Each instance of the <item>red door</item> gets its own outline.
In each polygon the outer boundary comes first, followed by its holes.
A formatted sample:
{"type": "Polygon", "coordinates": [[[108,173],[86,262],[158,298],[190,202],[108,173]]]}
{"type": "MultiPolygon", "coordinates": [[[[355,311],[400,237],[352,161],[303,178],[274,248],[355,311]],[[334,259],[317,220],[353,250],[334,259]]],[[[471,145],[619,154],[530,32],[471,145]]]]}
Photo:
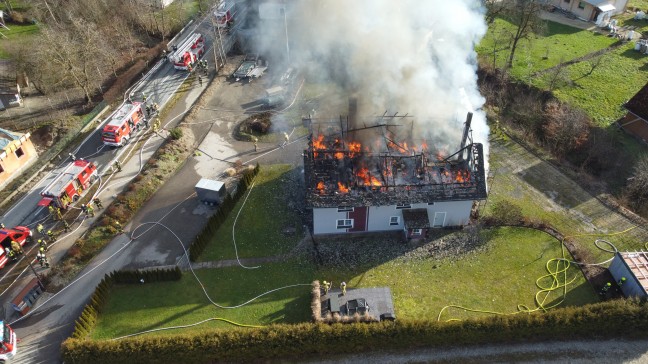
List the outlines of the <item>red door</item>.
{"type": "Polygon", "coordinates": [[[368,207],[355,207],[353,211],[348,213],[348,218],[354,220],[354,227],[348,230],[350,232],[354,232],[367,231],[368,207]]]}

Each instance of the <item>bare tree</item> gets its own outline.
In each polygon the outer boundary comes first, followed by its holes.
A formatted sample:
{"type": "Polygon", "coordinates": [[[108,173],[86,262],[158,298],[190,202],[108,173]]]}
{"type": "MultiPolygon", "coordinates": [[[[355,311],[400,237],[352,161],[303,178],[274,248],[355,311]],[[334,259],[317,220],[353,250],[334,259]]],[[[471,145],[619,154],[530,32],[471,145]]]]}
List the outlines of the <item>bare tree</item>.
{"type": "Polygon", "coordinates": [[[628,179],[628,184],[625,191],[626,195],[630,202],[630,203],[635,210],[645,215],[648,214],[648,188],[645,186],[648,186],[648,155],[644,155],[637,163],[635,167],[633,176],[628,179]]]}
{"type": "Polygon", "coordinates": [[[485,17],[487,24],[491,25],[497,17],[504,15],[507,9],[507,5],[505,1],[499,0],[482,0],[482,3],[486,9],[486,15],[485,17]]]}
{"type": "Polygon", "coordinates": [[[591,123],[587,115],[582,111],[556,101],[549,101],[545,107],[545,123],[543,128],[546,142],[551,149],[559,156],[564,156],[568,153],[577,150],[587,141],[591,123]]]}
{"type": "Polygon", "coordinates": [[[549,75],[548,86],[549,91],[553,91],[558,87],[560,87],[570,82],[568,71],[562,59],[561,60],[558,65],[553,68],[549,75]]]}
{"type": "Polygon", "coordinates": [[[508,20],[512,22],[515,26],[515,30],[513,33],[509,56],[507,64],[508,68],[512,67],[516,51],[520,40],[529,39],[532,34],[540,32],[544,29],[545,23],[539,16],[540,12],[542,8],[539,0],[502,0],[506,9],[505,13],[508,20]]]}

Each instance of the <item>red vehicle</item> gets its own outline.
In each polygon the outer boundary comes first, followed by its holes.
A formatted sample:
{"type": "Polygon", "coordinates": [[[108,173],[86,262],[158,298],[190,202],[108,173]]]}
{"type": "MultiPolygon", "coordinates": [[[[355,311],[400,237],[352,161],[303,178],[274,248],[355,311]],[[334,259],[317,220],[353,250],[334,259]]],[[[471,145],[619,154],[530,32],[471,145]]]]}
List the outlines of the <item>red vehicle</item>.
{"type": "Polygon", "coordinates": [[[144,118],[144,114],[140,102],[133,102],[131,103],[125,103],[115,112],[110,116],[109,120],[105,126],[102,133],[102,140],[104,144],[117,147],[125,145],[127,143],[135,129],[139,129],[144,118]]]}
{"type": "Polygon", "coordinates": [[[17,338],[15,333],[11,327],[2,321],[0,321],[0,363],[4,363],[8,362],[16,355],[17,349],[17,338]]]}
{"type": "MultiPolygon", "coordinates": [[[[6,253],[4,249],[12,249],[11,244],[12,241],[16,241],[18,243],[22,246],[28,243],[32,243],[32,233],[30,229],[26,227],[22,226],[17,226],[12,229],[6,228],[0,230],[0,251],[0,269],[5,267],[4,266],[9,262],[9,258],[6,253]]],[[[0,354],[2,350],[0,347],[0,354]]]]}
{"type": "Polygon", "coordinates": [[[90,187],[98,178],[97,166],[93,163],[82,159],[79,159],[74,161],[46,187],[41,192],[43,199],[37,204],[40,206],[52,206],[65,209],[74,201],[76,201],[82,195],[83,191],[90,187]]]}
{"type": "Polygon", "coordinates": [[[182,70],[189,70],[198,60],[204,54],[204,37],[199,33],[192,33],[189,37],[176,48],[174,48],[174,52],[170,55],[169,60],[173,64],[175,69],[182,70]]]}
{"type": "Polygon", "coordinates": [[[229,26],[233,23],[233,19],[232,12],[234,7],[234,3],[230,1],[223,1],[218,7],[216,11],[214,11],[214,25],[218,28],[225,28],[229,26]]]}

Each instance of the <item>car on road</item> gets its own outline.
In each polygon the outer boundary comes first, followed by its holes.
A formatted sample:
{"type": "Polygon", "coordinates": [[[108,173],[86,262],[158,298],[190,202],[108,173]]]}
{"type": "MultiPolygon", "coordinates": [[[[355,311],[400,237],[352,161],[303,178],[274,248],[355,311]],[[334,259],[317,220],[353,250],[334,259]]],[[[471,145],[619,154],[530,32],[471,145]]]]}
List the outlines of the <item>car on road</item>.
{"type": "Polygon", "coordinates": [[[12,229],[8,228],[0,229],[0,245],[3,247],[0,251],[0,269],[4,267],[9,260],[9,258],[6,253],[5,249],[11,249],[11,242],[15,241],[23,246],[33,241],[32,235],[32,231],[28,228],[24,226],[17,226],[12,229]]]}

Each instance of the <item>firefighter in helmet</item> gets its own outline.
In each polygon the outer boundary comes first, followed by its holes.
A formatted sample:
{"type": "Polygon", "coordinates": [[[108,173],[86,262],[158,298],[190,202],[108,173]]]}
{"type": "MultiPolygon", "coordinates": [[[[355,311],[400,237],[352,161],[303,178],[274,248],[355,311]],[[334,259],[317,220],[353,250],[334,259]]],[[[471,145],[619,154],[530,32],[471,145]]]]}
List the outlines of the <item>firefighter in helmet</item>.
{"type": "Polygon", "coordinates": [[[7,248],[5,248],[5,252],[9,258],[10,259],[13,261],[16,261],[17,259],[16,253],[11,249],[7,248]]]}
{"type": "Polygon", "coordinates": [[[13,240],[11,242],[11,247],[13,251],[17,254],[24,254],[24,252],[21,245],[17,242],[13,240]]]}
{"type": "Polygon", "coordinates": [[[37,241],[40,248],[44,248],[46,252],[47,249],[48,251],[48,245],[46,241],[42,239],[38,239],[38,241],[37,241]]]}
{"type": "Polygon", "coordinates": [[[43,225],[39,223],[37,226],[37,232],[42,235],[44,230],[44,226],[43,225]]]}
{"type": "Polygon", "coordinates": [[[45,266],[45,267],[49,268],[50,266],[50,264],[47,258],[45,253],[45,249],[41,247],[38,252],[36,258],[37,256],[38,263],[39,261],[41,267],[45,266]]]}
{"type": "Polygon", "coordinates": [[[48,230],[47,233],[48,239],[51,241],[49,242],[54,242],[56,240],[54,234],[51,230],[48,230]]]}

